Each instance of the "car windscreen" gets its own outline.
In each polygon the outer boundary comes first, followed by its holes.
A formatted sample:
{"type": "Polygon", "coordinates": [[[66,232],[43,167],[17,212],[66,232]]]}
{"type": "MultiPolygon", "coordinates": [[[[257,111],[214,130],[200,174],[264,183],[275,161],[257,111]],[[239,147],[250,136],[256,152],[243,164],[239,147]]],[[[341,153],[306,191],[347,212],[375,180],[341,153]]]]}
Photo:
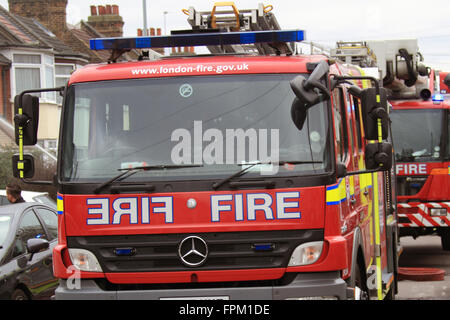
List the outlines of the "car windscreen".
{"type": "Polygon", "coordinates": [[[0,247],[2,247],[4,242],[6,238],[9,233],[10,226],[12,217],[9,215],[0,214],[0,247]]]}
{"type": "Polygon", "coordinates": [[[396,160],[404,162],[438,161],[442,158],[441,150],[443,114],[443,110],[421,109],[407,109],[403,110],[393,110],[390,114],[390,118],[392,122],[392,131],[396,160]]]}
{"type": "MultiPolygon", "coordinates": [[[[276,167],[276,175],[284,176],[320,174],[330,170],[329,160],[330,148],[327,102],[321,102],[308,110],[306,122],[302,130],[297,129],[291,118],[291,107],[295,97],[289,83],[297,74],[253,74],[241,75],[184,77],[121,80],[73,84],[68,90],[64,119],[62,159],[62,177],[64,181],[77,182],[99,182],[108,180],[117,175],[118,170],[142,166],[157,166],[198,165],[194,167],[179,167],[174,170],[143,170],[126,181],[144,179],[161,180],[195,180],[226,177],[241,169],[245,165],[256,162],[285,162],[293,164],[276,167]]],[[[249,171],[246,177],[257,177],[272,169],[259,166],[249,171]]]]}

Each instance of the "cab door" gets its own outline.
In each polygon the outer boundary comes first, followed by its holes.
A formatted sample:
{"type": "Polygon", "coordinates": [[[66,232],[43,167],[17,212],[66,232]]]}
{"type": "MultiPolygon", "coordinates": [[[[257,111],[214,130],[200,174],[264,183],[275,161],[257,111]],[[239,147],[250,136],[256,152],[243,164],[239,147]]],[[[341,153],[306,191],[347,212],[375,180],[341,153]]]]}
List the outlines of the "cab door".
{"type": "Polygon", "coordinates": [[[14,255],[18,265],[22,268],[17,277],[17,282],[25,286],[33,299],[41,299],[50,298],[57,286],[57,279],[53,276],[52,263],[52,249],[57,239],[48,235],[43,225],[33,209],[29,208],[22,215],[16,234],[16,239],[14,247],[14,255]],[[33,238],[40,238],[47,239],[51,244],[48,249],[34,254],[31,261],[28,261],[29,255],[26,248],[27,241],[33,238]]]}

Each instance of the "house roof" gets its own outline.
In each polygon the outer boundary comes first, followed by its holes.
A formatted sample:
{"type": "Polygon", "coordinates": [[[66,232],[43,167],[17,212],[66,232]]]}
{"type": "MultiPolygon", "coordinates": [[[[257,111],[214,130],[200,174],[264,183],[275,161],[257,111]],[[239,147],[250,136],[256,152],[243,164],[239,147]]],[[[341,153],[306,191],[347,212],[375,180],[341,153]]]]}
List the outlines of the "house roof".
{"type": "Polygon", "coordinates": [[[88,56],[75,51],[58,38],[43,26],[36,19],[27,18],[12,14],[0,5],[0,47],[27,47],[45,49],[53,49],[55,55],[65,57],[77,57],[87,59],[88,56]]]}
{"type": "MultiPolygon", "coordinates": [[[[104,38],[105,36],[94,28],[87,22],[81,20],[76,26],[72,26],[68,25],[68,27],[73,36],[77,38],[80,41],[82,46],[87,49],[91,57],[91,62],[104,62],[108,61],[111,55],[111,52],[103,50],[97,51],[90,49],[90,45],[89,40],[95,38],[104,38]]],[[[130,50],[132,51],[126,53],[121,57],[120,61],[125,61],[136,60],[140,56],[139,52],[135,50],[130,50]]]]}
{"type": "Polygon", "coordinates": [[[0,65],[10,65],[11,63],[11,61],[2,54],[0,54],[0,65]]]}
{"type": "Polygon", "coordinates": [[[76,26],[68,25],[69,32],[72,34],[70,35],[78,41],[71,41],[72,46],[81,51],[89,55],[91,62],[104,62],[108,60],[110,53],[106,51],[94,51],[90,49],[89,40],[93,38],[105,37],[85,22],[81,20],[76,26]]]}

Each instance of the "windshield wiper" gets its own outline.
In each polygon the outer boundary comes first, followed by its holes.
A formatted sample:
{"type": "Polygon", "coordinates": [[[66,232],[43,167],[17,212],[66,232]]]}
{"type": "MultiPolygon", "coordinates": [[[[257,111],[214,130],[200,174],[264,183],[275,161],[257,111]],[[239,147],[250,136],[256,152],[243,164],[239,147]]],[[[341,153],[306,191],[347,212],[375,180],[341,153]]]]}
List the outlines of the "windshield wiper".
{"type": "Polygon", "coordinates": [[[259,162],[244,164],[238,164],[241,165],[248,165],[248,166],[240,170],[228,177],[213,184],[213,189],[216,190],[223,185],[228,182],[237,177],[241,176],[247,172],[250,169],[257,165],[274,165],[281,166],[287,164],[297,165],[298,164],[317,164],[324,163],[321,161],[298,161],[296,160],[292,161],[288,161],[282,160],[284,161],[272,162],[259,162]]]}
{"type": "Polygon", "coordinates": [[[127,168],[121,168],[116,170],[120,171],[124,171],[107,181],[98,186],[94,191],[94,193],[97,193],[105,187],[114,183],[114,182],[121,181],[136,173],[141,171],[160,170],[167,170],[183,168],[200,167],[204,165],[150,165],[148,166],[143,166],[127,168]]]}

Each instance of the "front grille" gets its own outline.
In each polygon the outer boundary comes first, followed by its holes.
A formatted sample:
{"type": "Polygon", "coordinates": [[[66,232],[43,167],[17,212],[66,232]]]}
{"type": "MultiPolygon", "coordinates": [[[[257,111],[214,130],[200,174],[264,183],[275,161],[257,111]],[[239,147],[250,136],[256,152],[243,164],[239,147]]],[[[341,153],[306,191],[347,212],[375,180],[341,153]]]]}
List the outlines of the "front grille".
{"type": "Polygon", "coordinates": [[[411,177],[397,176],[397,191],[398,195],[403,196],[415,195],[416,194],[421,190],[427,179],[427,177],[417,176],[419,177],[411,177]]]}
{"type": "Polygon", "coordinates": [[[104,272],[149,272],[202,270],[273,268],[286,267],[293,251],[300,244],[312,241],[320,241],[324,238],[322,229],[306,230],[261,231],[241,232],[175,234],[135,235],[68,237],[68,248],[77,248],[86,249],[94,253],[98,259],[104,272]],[[181,241],[189,236],[197,236],[201,238],[207,243],[209,252],[206,260],[201,266],[189,267],[183,264],[178,254],[178,247],[181,241]],[[135,248],[134,254],[130,256],[117,256],[114,251],[118,248],[135,248]],[[272,249],[259,251],[254,250],[256,244],[270,244],[272,249]]]}
{"type": "Polygon", "coordinates": [[[410,219],[407,217],[398,217],[398,223],[404,224],[411,223],[410,219]]]}

